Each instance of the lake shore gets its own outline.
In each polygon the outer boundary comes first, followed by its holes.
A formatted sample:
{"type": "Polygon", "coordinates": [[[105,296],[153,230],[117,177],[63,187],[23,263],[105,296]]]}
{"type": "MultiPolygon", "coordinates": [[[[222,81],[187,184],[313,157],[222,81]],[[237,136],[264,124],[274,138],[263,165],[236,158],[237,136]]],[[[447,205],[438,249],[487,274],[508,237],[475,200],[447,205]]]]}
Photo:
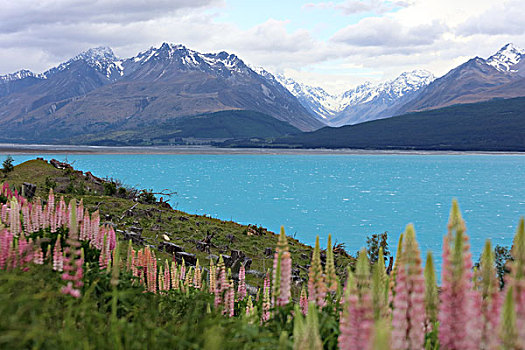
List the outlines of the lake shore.
{"type": "Polygon", "coordinates": [[[199,154],[208,155],[456,155],[463,155],[467,154],[480,155],[525,155],[521,152],[498,152],[476,151],[436,151],[414,150],[375,150],[353,149],[288,149],[266,148],[221,148],[210,146],[152,146],[130,147],[94,146],[23,144],[0,144],[0,154],[20,155],[21,154],[154,154],[195,155],[199,154]]]}

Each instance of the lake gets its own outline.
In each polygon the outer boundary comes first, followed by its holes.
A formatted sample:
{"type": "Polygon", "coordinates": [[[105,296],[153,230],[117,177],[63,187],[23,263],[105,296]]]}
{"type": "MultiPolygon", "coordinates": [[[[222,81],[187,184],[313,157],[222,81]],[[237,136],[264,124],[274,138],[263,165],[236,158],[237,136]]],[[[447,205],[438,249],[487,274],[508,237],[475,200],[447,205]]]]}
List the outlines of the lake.
{"type": "MultiPolygon", "coordinates": [[[[441,259],[441,247],[452,199],[457,198],[466,223],[472,246],[474,261],[478,259],[486,239],[490,238],[494,244],[510,246],[520,216],[525,214],[525,157],[520,155],[292,155],[164,155],[108,154],[85,155],[41,154],[46,158],[71,161],[76,169],[92,172],[95,176],[116,178],[128,185],[159,191],[165,189],[178,192],[170,201],[174,208],[196,214],[201,214],[241,223],[261,225],[277,233],[282,224],[288,234],[313,245],[317,234],[325,246],[328,233],[332,234],[335,241],[345,243],[347,250],[353,254],[365,245],[367,235],[388,231],[390,248],[394,254],[399,235],[408,223],[414,223],[422,253],[432,249],[439,270],[441,259]]],[[[14,155],[15,163],[35,158],[37,155],[14,155]]]]}

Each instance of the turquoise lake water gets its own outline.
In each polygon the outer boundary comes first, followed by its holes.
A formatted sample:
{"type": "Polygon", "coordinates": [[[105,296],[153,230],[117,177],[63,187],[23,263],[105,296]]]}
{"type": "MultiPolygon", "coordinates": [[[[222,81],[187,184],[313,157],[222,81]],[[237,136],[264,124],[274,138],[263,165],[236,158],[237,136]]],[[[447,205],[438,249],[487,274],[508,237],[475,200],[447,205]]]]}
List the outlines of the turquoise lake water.
{"type": "MultiPolygon", "coordinates": [[[[118,178],[128,185],[157,190],[168,189],[179,193],[170,200],[173,207],[185,211],[243,223],[261,225],[275,232],[283,225],[287,234],[313,245],[317,234],[325,246],[329,232],[336,241],[345,243],[347,250],[352,254],[365,245],[367,235],[388,231],[391,252],[395,252],[398,236],[409,222],[415,224],[416,234],[422,251],[432,250],[439,269],[441,258],[441,247],[452,199],[457,198],[467,225],[467,232],[470,236],[474,259],[477,261],[485,240],[489,237],[494,244],[510,246],[520,216],[525,215],[525,157],[517,155],[68,155],[66,159],[78,169],[91,172],[97,176],[118,178]]],[[[14,155],[15,164],[37,156],[14,155]]],[[[47,159],[65,160],[65,155],[41,155],[47,159]]]]}

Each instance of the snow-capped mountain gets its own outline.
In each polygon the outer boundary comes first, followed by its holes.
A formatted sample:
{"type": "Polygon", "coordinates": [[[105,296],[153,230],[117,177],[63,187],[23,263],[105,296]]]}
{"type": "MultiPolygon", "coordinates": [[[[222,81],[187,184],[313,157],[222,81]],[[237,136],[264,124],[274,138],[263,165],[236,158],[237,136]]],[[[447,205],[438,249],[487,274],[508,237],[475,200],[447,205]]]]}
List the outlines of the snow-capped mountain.
{"type": "Polygon", "coordinates": [[[409,101],[396,111],[396,115],[408,112],[439,108],[456,104],[481,102],[495,98],[508,98],[525,96],[525,59],[524,50],[519,48],[512,44],[506,44],[498,52],[486,59],[478,57],[473,58],[453,69],[421,90],[416,99],[409,101]]]}
{"type": "Polygon", "coordinates": [[[514,44],[510,43],[502,47],[498,52],[487,59],[486,63],[494,67],[499,71],[504,72],[516,72],[518,71],[517,67],[516,67],[525,56],[525,49],[518,48],[514,44]]]}
{"type": "MultiPolygon", "coordinates": [[[[226,52],[212,53],[200,53],[180,45],[164,43],[158,47],[153,47],[130,58],[118,59],[110,48],[101,47],[88,50],[39,75],[26,71],[4,76],[0,83],[0,127],[20,123],[16,131],[22,139],[30,136],[33,140],[45,140],[55,135],[68,136],[90,133],[97,134],[127,130],[138,132],[146,125],[154,127],[180,117],[186,118],[223,111],[252,111],[260,113],[253,118],[260,120],[261,115],[268,117],[267,129],[284,123],[272,123],[275,118],[301,130],[308,131],[318,129],[324,125],[306,110],[288,90],[274,80],[267,79],[253,71],[237,56],[226,52]]],[[[167,127],[162,129],[164,133],[170,131],[167,127]]]]}
{"type": "Polygon", "coordinates": [[[178,70],[187,71],[200,71],[225,76],[230,76],[233,74],[249,74],[250,69],[242,60],[235,55],[223,51],[218,53],[202,53],[189,49],[182,45],[176,45],[167,43],[163,43],[159,48],[152,47],[136,56],[123,61],[124,74],[129,75],[147,64],[168,63],[173,67],[177,67],[178,70]]]}
{"type": "Polygon", "coordinates": [[[337,113],[341,106],[340,96],[330,94],[320,87],[315,87],[300,83],[290,78],[288,78],[283,75],[276,75],[276,79],[294,95],[298,98],[301,103],[311,111],[321,118],[326,122],[337,113]]]}
{"type": "Polygon", "coordinates": [[[6,82],[20,80],[25,78],[32,77],[40,79],[45,79],[45,75],[43,74],[36,74],[28,70],[21,70],[14,73],[9,74],[0,76],[0,82],[6,82]]]}
{"type": "Polygon", "coordinates": [[[369,82],[360,85],[355,88],[338,95],[330,94],[320,87],[315,87],[300,83],[293,80],[282,75],[276,75],[276,77],[293,95],[297,97],[302,104],[328,124],[336,126],[348,124],[353,124],[358,121],[364,121],[363,117],[355,119],[352,114],[352,108],[361,113],[361,108],[353,108],[362,105],[366,105],[373,113],[365,117],[365,120],[370,120],[382,118],[388,116],[389,108],[396,104],[396,102],[417,91],[431,82],[435,79],[432,73],[425,70],[416,70],[404,73],[392,80],[376,84],[369,82]],[[382,106],[379,108],[373,108],[369,105],[375,102],[377,102],[375,107],[382,106]]]}

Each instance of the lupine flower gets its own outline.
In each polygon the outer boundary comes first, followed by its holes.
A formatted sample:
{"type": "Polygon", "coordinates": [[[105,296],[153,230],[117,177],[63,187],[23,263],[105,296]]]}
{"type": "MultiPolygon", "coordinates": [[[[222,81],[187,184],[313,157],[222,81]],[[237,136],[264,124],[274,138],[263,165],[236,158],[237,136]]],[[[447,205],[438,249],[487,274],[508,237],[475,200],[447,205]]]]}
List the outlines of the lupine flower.
{"type": "Polygon", "coordinates": [[[337,275],[336,275],[334,259],[333,249],[331,240],[331,236],[329,233],[328,240],[326,260],[326,284],[328,291],[335,294],[337,291],[339,285],[339,281],[337,275]]]}
{"type": "Polygon", "coordinates": [[[62,293],[71,295],[77,298],[80,296],[80,291],[79,289],[83,284],[82,280],[83,276],[83,254],[80,248],[80,244],[77,240],[73,239],[67,239],[68,247],[67,245],[64,250],[63,269],[62,280],[68,281],[68,285],[62,289],[62,293]],[[70,286],[69,283],[73,283],[70,286]]]}
{"type": "Polygon", "coordinates": [[[370,342],[372,332],[374,315],[373,314],[372,299],[369,284],[369,262],[364,248],[360,253],[357,261],[355,279],[350,269],[348,272],[348,279],[346,285],[342,308],[343,308],[340,319],[340,335],[338,340],[340,350],[366,349],[370,342]]]}
{"type": "Polygon", "coordinates": [[[510,264],[511,270],[511,274],[507,284],[513,287],[514,299],[514,304],[516,311],[516,324],[518,332],[519,344],[521,347],[525,347],[525,223],[523,218],[521,218],[514,239],[512,249],[512,256],[515,260],[510,264]]]}
{"type": "Polygon", "coordinates": [[[44,263],[44,255],[41,247],[39,245],[34,254],[33,261],[33,263],[39,265],[43,265],[44,263]]]}
{"type": "Polygon", "coordinates": [[[425,280],[425,309],[426,313],[425,328],[426,332],[431,332],[437,320],[438,310],[438,291],[437,287],[435,270],[431,252],[429,251],[427,255],[424,272],[425,280]]]}
{"type": "Polygon", "coordinates": [[[271,315],[270,314],[271,302],[270,295],[269,278],[265,278],[265,286],[267,280],[268,286],[264,288],[263,295],[262,314],[262,318],[261,320],[263,323],[269,320],[271,315]]]}
{"type": "Polygon", "coordinates": [[[9,219],[10,221],[10,231],[14,236],[18,236],[20,232],[20,211],[18,202],[16,198],[12,196],[10,203],[9,219]]]}
{"type": "Polygon", "coordinates": [[[182,259],[182,263],[180,268],[179,277],[182,282],[184,282],[186,278],[186,265],[184,259],[182,259]]]}
{"type": "Polygon", "coordinates": [[[390,309],[388,303],[388,299],[389,281],[388,277],[384,263],[384,259],[383,250],[381,246],[379,249],[378,259],[377,263],[373,266],[372,285],[372,295],[374,314],[374,318],[377,320],[382,317],[386,317],[390,314],[390,309]]]}
{"type": "Polygon", "coordinates": [[[192,286],[193,276],[193,267],[189,267],[191,268],[187,271],[184,282],[184,286],[188,286],[190,287],[192,286]]]}
{"type": "Polygon", "coordinates": [[[320,258],[320,253],[319,238],[317,235],[315,247],[313,252],[311,265],[309,270],[308,289],[309,302],[312,301],[318,306],[322,308],[327,304],[325,299],[326,293],[326,287],[324,279],[323,270],[320,258]]]}
{"type": "Polygon", "coordinates": [[[405,350],[405,349],[414,350],[423,348],[425,334],[424,330],[425,314],[425,306],[424,302],[425,290],[425,283],[422,271],[419,247],[416,241],[414,229],[412,225],[408,225],[405,232],[404,237],[402,257],[399,263],[397,272],[396,291],[394,299],[393,320],[392,344],[394,349],[405,350]]]}
{"type": "Polygon", "coordinates": [[[246,307],[246,316],[249,318],[253,317],[255,312],[255,311],[251,295],[248,297],[248,301],[246,307]]]}
{"type": "Polygon", "coordinates": [[[216,269],[213,262],[213,259],[210,259],[210,266],[208,276],[208,288],[209,293],[215,293],[216,287],[216,280],[217,274],[216,269]]]}
{"type": "Polygon", "coordinates": [[[246,296],[246,291],[245,272],[245,268],[243,264],[242,263],[239,270],[239,274],[238,293],[238,299],[239,301],[244,299],[246,296]]]}
{"type": "Polygon", "coordinates": [[[501,299],[499,289],[499,284],[494,263],[495,257],[489,240],[487,240],[480,261],[480,267],[475,276],[481,296],[481,306],[480,304],[482,325],[481,330],[481,342],[483,349],[499,349],[499,338],[493,336],[493,330],[498,329],[499,325],[499,319],[501,304],[501,299]]]}
{"type": "Polygon", "coordinates": [[[295,311],[293,335],[294,340],[293,349],[296,350],[322,350],[323,346],[319,332],[318,317],[315,302],[310,302],[307,315],[304,319],[298,306],[296,305],[295,311]]]}
{"type": "Polygon", "coordinates": [[[299,303],[301,311],[304,314],[302,315],[306,315],[308,311],[308,300],[306,291],[304,287],[304,285],[301,291],[300,299],[299,303]]]}
{"type": "Polygon", "coordinates": [[[158,279],[158,287],[159,291],[164,291],[165,289],[165,279],[162,265],[159,266],[158,279]]]}
{"type": "Polygon", "coordinates": [[[63,270],[63,254],[61,246],[61,235],[59,234],[56,241],[53,252],[53,270],[62,272],[63,270]]]}
{"type": "Polygon", "coordinates": [[[507,291],[503,307],[503,311],[501,319],[500,334],[502,349],[509,350],[519,349],[523,349],[522,344],[519,339],[517,327],[517,319],[516,310],[514,302],[514,294],[513,286],[510,286],[507,291]]]}
{"type": "Polygon", "coordinates": [[[218,307],[223,301],[223,295],[225,291],[226,291],[228,287],[228,283],[226,278],[226,271],[224,261],[221,254],[219,258],[218,264],[217,266],[219,277],[216,282],[216,285],[214,293],[215,293],[215,307],[218,307]]]}
{"type": "Polygon", "coordinates": [[[2,230],[0,234],[0,269],[7,269],[7,266],[11,250],[12,250],[13,238],[13,234],[11,233],[7,230],[2,230]]]}
{"type": "Polygon", "coordinates": [[[171,284],[170,267],[167,259],[165,260],[164,269],[164,288],[165,290],[169,290],[171,289],[170,284],[171,284]]]}
{"type": "Polygon", "coordinates": [[[73,197],[69,203],[69,224],[68,222],[69,230],[69,237],[73,239],[77,239],[79,238],[78,233],[77,210],[76,201],[73,197]]]}
{"type": "Polygon", "coordinates": [[[101,248],[101,252],[99,258],[99,266],[100,270],[107,269],[110,263],[110,258],[109,243],[107,235],[104,235],[103,240],[103,242],[101,248]]]}
{"type": "Polygon", "coordinates": [[[146,273],[147,275],[147,281],[148,291],[154,293],[158,292],[157,291],[157,261],[153,251],[148,247],[147,246],[145,250],[146,256],[145,254],[147,265],[146,273]]]}
{"type": "Polygon", "coordinates": [[[194,287],[195,288],[200,290],[202,286],[202,271],[199,262],[198,258],[197,260],[193,277],[193,283],[192,283],[194,287]]]}
{"type": "Polygon", "coordinates": [[[178,274],[178,269],[175,261],[172,261],[171,268],[171,288],[177,290],[179,289],[180,283],[180,282],[178,274]]]}
{"type": "Polygon", "coordinates": [[[287,238],[285,234],[284,227],[281,227],[281,229],[274,258],[273,267],[273,289],[272,298],[273,304],[277,306],[283,306],[287,304],[291,297],[291,257],[288,248],[287,238]]]}
{"type": "Polygon", "coordinates": [[[76,298],[79,298],[81,295],[81,291],[73,287],[73,283],[68,281],[67,286],[62,287],[61,292],[64,294],[68,294],[76,298]]]}
{"type": "Polygon", "coordinates": [[[393,299],[395,295],[395,288],[397,271],[398,267],[398,263],[400,260],[402,255],[403,237],[403,233],[402,233],[399,238],[395,257],[394,265],[391,272],[390,278],[390,282],[389,299],[391,305],[393,303],[393,299]]]}
{"type": "Polygon", "coordinates": [[[225,305],[224,314],[228,315],[230,318],[234,316],[235,300],[235,296],[234,285],[233,280],[230,280],[229,287],[225,295],[225,299],[224,304],[225,305]]]}
{"type": "Polygon", "coordinates": [[[472,289],[472,263],[469,249],[468,238],[465,233],[465,226],[456,201],[454,200],[448,226],[448,233],[444,240],[443,253],[442,278],[439,313],[439,335],[440,349],[446,350],[451,349],[462,349],[466,350],[479,348],[481,337],[480,311],[477,307],[479,294],[472,289]]]}

